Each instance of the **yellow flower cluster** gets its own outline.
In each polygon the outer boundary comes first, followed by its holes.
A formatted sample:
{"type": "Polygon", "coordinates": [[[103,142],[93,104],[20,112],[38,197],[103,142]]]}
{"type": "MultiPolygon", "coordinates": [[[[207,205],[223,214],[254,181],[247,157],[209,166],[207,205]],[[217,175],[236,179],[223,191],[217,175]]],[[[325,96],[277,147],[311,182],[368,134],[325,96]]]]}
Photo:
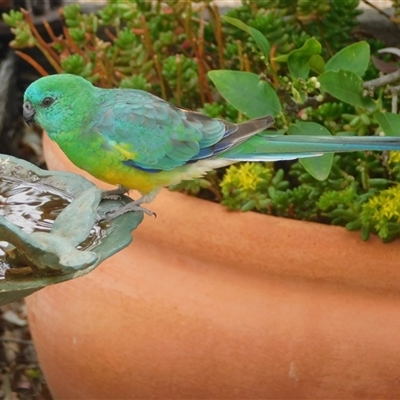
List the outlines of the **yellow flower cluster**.
{"type": "Polygon", "coordinates": [[[390,220],[393,222],[400,222],[400,184],[390,188],[382,191],[377,195],[370,198],[364,206],[370,210],[371,219],[376,221],[383,220],[390,220]]]}
{"type": "Polygon", "coordinates": [[[378,194],[372,197],[363,205],[360,217],[362,223],[366,228],[367,226],[378,234],[383,241],[389,241],[399,235],[400,231],[400,184],[399,184],[388,189],[382,191],[378,194]]]}
{"type": "Polygon", "coordinates": [[[251,163],[247,162],[239,165],[233,165],[229,167],[223,180],[223,186],[230,186],[240,190],[247,191],[251,192],[256,190],[258,185],[263,179],[263,175],[265,176],[266,172],[270,172],[270,177],[272,171],[270,167],[266,167],[264,164],[258,163],[251,163]]]}
{"type": "MultiPolygon", "coordinates": [[[[221,182],[222,204],[226,206],[231,210],[237,210],[248,211],[254,209],[264,209],[270,201],[268,198],[268,189],[272,181],[274,172],[271,165],[264,163],[250,163],[248,162],[230,166],[227,170],[221,182]]],[[[278,186],[283,177],[283,173],[281,179],[277,179],[278,186]]]]}

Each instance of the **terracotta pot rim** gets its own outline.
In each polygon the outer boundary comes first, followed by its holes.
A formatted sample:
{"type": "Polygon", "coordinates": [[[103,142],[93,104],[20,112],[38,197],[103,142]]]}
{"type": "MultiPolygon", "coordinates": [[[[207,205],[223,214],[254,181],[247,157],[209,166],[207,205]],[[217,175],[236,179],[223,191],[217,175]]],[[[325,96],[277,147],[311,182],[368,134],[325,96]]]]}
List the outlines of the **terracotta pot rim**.
{"type": "MultiPolygon", "coordinates": [[[[196,256],[210,264],[225,264],[227,259],[233,269],[237,268],[254,273],[286,278],[290,276],[294,279],[307,279],[324,283],[356,286],[367,289],[388,290],[397,291],[400,286],[400,241],[383,244],[375,235],[365,242],[361,238],[359,232],[350,232],[341,227],[276,217],[252,212],[242,213],[229,211],[219,204],[163,189],[149,207],[158,214],[156,219],[145,216],[144,221],[134,235],[151,246],[163,247],[167,251],[173,248],[180,257],[192,257],[200,246],[205,251],[196,256]],[[283,266],[282,259],[286,261],[283,266]]],[[[69,161],[56,144],[44,134],[43,143],[49,169],[64,169],[82,174],[100,186],[109,187],[76,167],[69,161]]]]}

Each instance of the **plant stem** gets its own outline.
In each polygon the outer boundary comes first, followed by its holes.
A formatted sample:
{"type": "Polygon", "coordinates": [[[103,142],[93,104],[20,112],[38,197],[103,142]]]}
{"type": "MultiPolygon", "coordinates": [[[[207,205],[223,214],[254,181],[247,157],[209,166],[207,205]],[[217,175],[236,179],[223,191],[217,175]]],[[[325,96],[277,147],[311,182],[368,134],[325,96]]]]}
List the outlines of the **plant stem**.
{"type": "Polygon", "coordinates": [[[199,74],[199,84],[201,100],[203,105],[207,101],[205,100],[204,75],[204,69],[203,60],[204,52],[203,54],[204,48],[204,35],[205,13],[205,8],[203,5],[201,14],[199,30],[199,36],[197,41],[195,41],[197,53],[198,68],[199,74]]]}
{"type": "Polygon", "coordinates": [[[181,100],[182,102],[182,64],[181,55],[179,54],[176,55],[177,75],[177,93],[176,91],[178,105],[182,105],[181,100]]]}
{"type": "Polygon", "coordinates": [[[160,83],[161,90],[162,94],[162,98],[165,100],[167,100],[167,96],[166,89],[163,76],[162,73],[162,68],[157,54],[154,54],[153,59],[155,67],[160,83]]]}
{"type": "Polygon", "coordinates": [[[274,84],[274,85],[276,89],[279,85],[279,81],[277,71],[277,65],[276,61],[274,61],[275,56],[276,56],[277,47],[276,45],[272,45],[270,49],[270,55],[269,59],[270,61],[271,71],[273,72],[272,77],[274,84]]]}
{"type": "Polygon", "coordinates": [[[215,22],[216,31],[215,32],[215,36],[217,43],[218,48],[219,64],[219,68],[224,70],[225,66],[224,53],[223,43],[224,45],[222,30],[222,24],[218,6],[217,5],[213,5],[208,7],[210,13],[213,17],[215,22]]]}
{"type": "Polygon", "coordinates": [[[20,57],[30,64],[33,67],[43,76],[48,76],[49,74],[38,62],[28,55],[20,51],[16,50],[15,53],[20,57]]]}
{"type": "Polygon", "coordinates": [[[397,24],[395,23],[394,22],[389,14],[386,13],[374,4],[367,0],[362,0],[363,2],[369,6],[374,9],[380,14],[387,18],[388,19],[397,27],[397,24]]]}
{"type": "Polygon", "coordinates": [[[66,39],[67,44],[67,48],[71,48],[74,52],[84,57],[85,54],[83,50],[79,48],[75,42],[70,35],[68,30],[66,26],[63,26],[63,33],[66,39]]]}
{"type": "Polygon", "coordinates": [[[193,42],[198,64],[199,80],[199,90],[202,103],[204,105],[206,101],[206,97],[209,103],[213,103],[213,98],[208,83],[205,70],[204,49],[204,34],[205,16],[205,12],[206,8],[203,5],[202,10],[199,31],[199,35],[198,40],[194,40],[193,42]]]}
{"type": "Polygon", "coordinates": [[[236,40],[237,47],[238,49],[239,67],[240,71],[244,71],[244,67],[243,52],[242,44],[241,40],[236,40]]]}
{"type": "MultiPolygon", "coordinates": [[[[53,30],[47,20],[45,20],[44,19],[43,24],[49,36],[53,42],[53,44],[62,42],[61,38],[56,36],[55,35],[53,30]]],[[[57,56],[56,60],[59,65],[60,62],[60,58],[58,54],[56,54],[57,56]]]]}
{"type": "Polygon", "coordinates": [[[246,72],[251,72],[251,70],[249,58],[246,52],[243,56],[244,62],[244,67],[246,72]]]}
{"type": "Polygon", "coordinates": [[[25,19],[28,24],[30,29],[36,40],[36,45],[56,71],[57,73],[61,73],[62,69],[59,63],[57,63],[58,55],[43,39],[37,30],[34,24],[31,16],[29,12],[21,7],[21,11],[23,14],[25,19]]]}
{"type": "Polygon", "coordinates": [[[328,102],[332,102],[335,98],[327,93],[324,96],[323,101],[318,101],[317,98],[319,96],[308,97],[304,103],[296,103],[293,99],[287,92],[282,93],[285,97],[285,109],[288,114],[296,114],[305,108],[310,107],[314,109],[318,108],[321,105],[328,102]]]}
{"type": "Polygon", "coordinates": [[[202,105],[204,105],[206,101],[204,92],[205,92],[203,85],[204,67],[202,61],[202,56],[201,52],[200,47],[197,40],[193,38],[193,48],[194,48],[197,60],[198,70],[199,93],[201,99],[202,105]]]}
{"type": "Polygon", "coordinates": [[[396,71],[382,76],[378,78],[367,81],[363,83],[363,88],[369,90],[374,90],[375,88],[384,86],[392,83],[396,81],[400,80],[400,69],[396,71]]]}
{"type": "Polygon", "coordinates": [[[207,102],[211,104],[215,101],[214,100],[206,77],[204,56],[202,42],[198,43],[194,38],[194,48],[196,55],[198,67],[199,79],[198,78],[199,84],[199,91],[201,99],[203,106],[207,102]]]}
{"type": "Polygon", "coordinates": [[[104,32],[110,40],[110,41],[114,42],[117,37],[110,31],[108,27],[107,26],[104,30],[104,32]]]}
{"type": "Polygon", "coordinates": [[[392,96],[392,108],[391,112],[395,114],[399,113],[398,112],[398,97],[400,90],[400,86],[394,86],[390,88],[390,89],[392,96]]]}
{"type": "Polygon", "coordinates": [[[192,7],[190,2],[188,8],[186,15],[186,17],[184,21],[184,27],[186,34],[186,38],[190,44],[192,41],[193,35],[191,29],[192,11],[192,7]]]}
{"type": "Polygon", "coordinates": [[[143,29],[144,42],[149,55],[149,56],[154,58],[155,54],[150,34],[148,27],[147,22],[144,16],[141,16],[141,21],[143,29]]]}
{"type": "Polygon", "coordinates": [[[211,184],[211,185],[208,189],[215,195],[216,199],[216,201],[220,203],[222,201],[222,197],[221,192],[219,186],[219,180],[217,176],[212,174],[208,174],[207,178],[211,184]]]}

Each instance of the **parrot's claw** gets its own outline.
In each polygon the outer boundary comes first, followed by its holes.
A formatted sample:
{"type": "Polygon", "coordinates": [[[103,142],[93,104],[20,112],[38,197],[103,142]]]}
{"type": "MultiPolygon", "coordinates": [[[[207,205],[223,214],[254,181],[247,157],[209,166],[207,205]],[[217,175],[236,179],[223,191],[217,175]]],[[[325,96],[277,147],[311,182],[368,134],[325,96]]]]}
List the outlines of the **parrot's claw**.
{"type": "Polygon", "coordinates": [[[103,193],[102,196],[102,200],[115,200],[117,201],[121,199],[121,195],[113,194],[103,193]]]}
{"type": "Polygon", "coordinates": [[[106,190],[102,191],[102,199],[105,200],[118,200],[124,195],[129,192],[129,189],[123,186],[118,186],[118,188],[111,190],[106,190]]]}
{"type": "Polygon", "coordinates": [[[142,206],[136,202],[131,202],[122,207],[119,208],[107,214],[104,219],[106,221],[110,221],[115,218],[126,213],[131,212],[141,212],[147,214],[147,215],[157,217],[156,213],[142,206]]]}
{"type": "MultiPolygon", "coordinates": [[[[127,204],[106,214],[103,219],[106,221],[110,221],[115,218],[128,212],[141,212],[147,214],[147,215],[157,217],[156,213],[142,206],[143,203],[147,203],[151,201],[159,190],[155,190],[151,192],[144,195],[138,199],[127,204]]],[[[122,196],[130,190],[120,185],[117,189],[102,192],[102,199],[112,199],[116,196],[122,196]]]]}

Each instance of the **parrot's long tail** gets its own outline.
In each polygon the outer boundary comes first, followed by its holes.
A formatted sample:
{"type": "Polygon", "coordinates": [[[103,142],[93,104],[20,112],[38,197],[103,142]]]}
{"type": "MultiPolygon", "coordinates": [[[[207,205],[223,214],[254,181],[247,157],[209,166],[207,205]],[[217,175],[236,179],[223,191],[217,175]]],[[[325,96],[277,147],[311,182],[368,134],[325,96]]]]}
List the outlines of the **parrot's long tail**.
{"type": "MultiPolygon", "coordinates": [[[[269,128],[275,122],[272,116],[264,116],[239,124],[223,121],[226,127],[226,133],[220,141],[202,149],[190,162],[206,170],[231,164],[240,161],[275,161],[320,156],[326,153],[332,153],[362,151],[381,151],[400,150],[400,136],[328,136],[284,135],[262,132],[269,128]]],[[[197,119],[205,118],[207,123],[209,118],[195,113],[197,119]]]]}
{"type": "Polygon", "coordinates": [[[400,137],[389,137],[371,136],[367,137],[341,136],[303,136],[273,135],[261,134],[250,138],[246,141],[218,155],[218,158],[222,158],[226,160],[239,161],[274,161],[319,156],[325,153],[329,153],[361,151],[383,151],[396,150],[400,151],[400,137]]]}

